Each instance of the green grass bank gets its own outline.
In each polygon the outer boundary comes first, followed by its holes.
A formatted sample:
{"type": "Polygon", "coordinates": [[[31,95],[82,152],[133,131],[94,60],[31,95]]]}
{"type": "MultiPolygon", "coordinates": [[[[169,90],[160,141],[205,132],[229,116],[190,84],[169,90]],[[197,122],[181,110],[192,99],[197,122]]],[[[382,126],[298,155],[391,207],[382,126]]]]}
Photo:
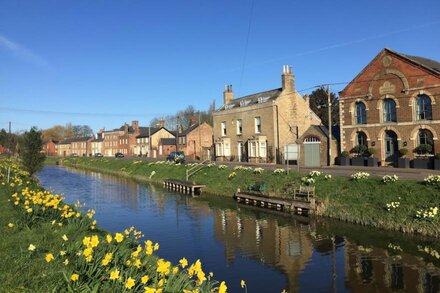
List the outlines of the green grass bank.
{"type": "MultiPolygon", "coordinates": [[[[436,237],[440,237],[440,218],[438,212],[440,205],[440,182],[429,185],[422,181],[408,180],[401,180],[385,183],[382,177],[370,177],[366,179],[354,180],[348,177],[329,177],[321,174],[313,177],[317,198],[320,202],[318,215],[378,228],[400,231],[406,233],[417,233],[436,237]]],[[[207,186],[203,191],[212,194],[231,197],[237,189],[246,190],[248,186],[257,182],[263,182],[266,188],[265,193],[271,196],[284,197],[290,197],[294,187],[300,185],[304,178],[310,175],[293,172],[287,174],[283,172],[277,174],[272,171],[247,168],[234,168],[216,164],[203,169],[192,176],[190,180],[207,186]]],[[[68,158],[63,161],[64,165],[112,174],[131,178],[142,182],[161,183],[167,178],[180,179],[185,179],[186,170],[193,165],[182,165],[166,164],[162,162],[151,163],[137,160],[97,158],[68,158]]]]}

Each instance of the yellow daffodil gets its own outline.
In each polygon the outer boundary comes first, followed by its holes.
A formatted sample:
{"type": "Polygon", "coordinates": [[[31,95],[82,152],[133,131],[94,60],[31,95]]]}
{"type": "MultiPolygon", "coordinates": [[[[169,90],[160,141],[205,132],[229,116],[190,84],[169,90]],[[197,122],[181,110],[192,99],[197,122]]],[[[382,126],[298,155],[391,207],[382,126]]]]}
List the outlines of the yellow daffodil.
{"type": "Polygon", "coordinates": [[[68,241],[68,237],[64,234],[62,237],[62,238],[64,241],[68,241]]]}
{"type": "Polygon", "coordinates": [[[46,262],[48,263],[52,261],[53,259],[54,261],[54,257],[52,253],[47,253],[45,257],[46,262]]]}
{"type": "Polygon", "coordinates": [[[91,238],[89,237],[84,237],[82,241],[82,242],[84,246],[89,247],[91,238]]]}
{"type": "Polygon", "coordinates": [[[149,277],[146,275],[144,275],[141,279],[141,283],[144,284],[145,284],[149,281],[149,277]]]}
{"type": "Polygon", "coordinates": [[[60,256],[64,256],[66,253],[66,251],[60,251],[60,256]]]}
{"type": "Polygon", "coordinates": [[[121,233],[116,233],[114,239],[115,237],[116,242],[119,243],[123,241],[124,237],[121,233]]]}
{"type": "Polygon", "coordinates": [[[156,293],[156,289],[155,288],[145,287],[144,286],[145,291],[143,292],[148,293],[156,293]]]}
{"type": "Polygon", "coordinates": [[[103,266],[107,266],[110,262],[112,259],[112,255],[113,257],[112,253],[106,253],[106,254],[103,260],[102,259],[102,264],[103,266]]]}
{"type": "Polygon", "coordinates": [[[106,237],[106,241],[109,243],[111,243],[113,239],[111,235],[109,233],[106,237]]]}
{"type": "Polygon", "coordinates": [[[163,259],[159,259],[157,262],[157,272],[161,274],[168,275],[170,271],[170,269],[171,263],[163,259]]]}
{"type": "Polygon", "coordinates": [[[10,228],[13,228],[14,226],[14,224],[12,223],[8,223],[8,225],[6,225],[10,228]]]}
{"type": "Polygon", "coordinates": [[[182,268],[185,268],[188,264],[188,262],[186,258],[182,258],[179,262],[182,268]]]}
{"type": "Polygon", "coordinates": [[[110,272],[110,280],[117,280],[119,277],[119,272],[120,274],[119,270],[116,269],[116,270],[110,272]]]}
{"type": "Polygon", "coordinates": [[[70,278],[72,282],[73,281],[77,281],[79,279],[79,275],[75,273],[73,274],[72,274],[70,278]]]}
{"type": "Polygon", "coordinates": [[[172,270],[173,274],[177,274],[179,272],[179,268],[176,266],[172,268],[174,269],[172,270]]]}
{"type": "Polygon", "coordinates": [[[66,260],[62,263],[66,266],[69,264],[69,260],[68,259],[64,259],[66,260]]]}
{"type": "Polygon", "coordinates": [[[90,243],[91,247],[97,247],[99,243],[99,239],[97,235],[93,235],[91,238],[91,239],[90,243]]]}
{"type": "Polygon", "coordinates": [[[159,249],[159,244],[157,243],[155,243],[154,247],[154,251],[160,250],[159,249]]]}
{"type": "Polygon", "coordinates": [[[37,248],[32,244],[30,244],[28,248],[29,251],[33,251],[37,248]]]}
{"type": "Polygon", "coordinates": [[[130,277],[129,277],[126,282],[125,284],[125,288],[130,289],[133,287],[134,287],[135,284],[135,280],[130,277]]]}
{"type": "Polygon", "coordinates": [[[223,281],[222,281],[219,287],[219,288],[218,292],[221,293],[226,293],[227,291],[227,287],[225,282],[223,281]]]}
{"type": "Polygon", "coordinates": [[[160,279],[157,285],[159,286],[157,287],[163,287],[163,286],[165,283],[165,279],[161,279],[161,281],[160,279]]]}
{"type": "Polygon", "coordinates": [[[244,280],[241,280],[240,284],[242,289],[243,288],[247,285],[246,284],[244,280]]]}

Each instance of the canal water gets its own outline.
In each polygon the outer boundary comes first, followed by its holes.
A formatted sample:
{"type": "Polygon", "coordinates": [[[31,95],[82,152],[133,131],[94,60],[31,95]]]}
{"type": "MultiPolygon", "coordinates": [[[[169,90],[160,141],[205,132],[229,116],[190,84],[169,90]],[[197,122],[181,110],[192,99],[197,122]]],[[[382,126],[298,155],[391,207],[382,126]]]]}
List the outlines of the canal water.
{"type": "Polygon", "coordinates": [[[180,258],[185,257],[192,262],[200,258],[206,272],[214,271],[214,279],[227,281],[228,292],[245,292],[240,286],[241,279],[246,281],[249,292],[280,292],[284,289],[290,292],[440,292],[440,246],[437,240],[405,235],[395,232],[386,232],[326,219],[311,219],[303,217],[279,214],[275,212],[237,204],[232,199],[209,195],[194,198],[163,189],[155,185],[142,184],[127,179],[99,173],[47,165],[37,176],[45,188],[64,195],[68,203],[79,201],[85,204],[84,209],[95,208],[98,225],[112,232],[118,232],[132,226],[144,233],[146,238],[160,244],[159,256],[177,263],[180,258]]]}

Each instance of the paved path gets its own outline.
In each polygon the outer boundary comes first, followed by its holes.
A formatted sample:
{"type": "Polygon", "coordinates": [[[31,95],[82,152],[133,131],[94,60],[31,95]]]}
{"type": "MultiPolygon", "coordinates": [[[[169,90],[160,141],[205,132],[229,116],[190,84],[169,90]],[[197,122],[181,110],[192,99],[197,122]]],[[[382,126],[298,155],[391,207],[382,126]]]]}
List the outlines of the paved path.
{"type": "MultiPolygon", "coordinates": [[[[373,176],[396,175],[401,179],[407,179],[422,180],[430,175],[440,175],[440,171],[431,169],[427,170],[423,169],[411,169],[413,168],[406,169],[390,167],[370,167],[348,166],[340,166],[337,165],[333,166],[328,166],[311,168],[307,167],[300,167],[300,172],[307,173],[313,170],[317,170],[329,174],[337,176],[349,176],[354,173],[362,171],[362,172],[366,172],[373,176]]],[[[273,164],[269,164],[242,162],[221,162],[217,161],[216,164],[224,164],[230,166],[235,166],[240,165],[254,167],[261,167],[268,170],[273,170],[279,168],[285,169],[287,165],[273,164]]],[[[158,159],[146,158],[128,157],[123,159],[134,160],[155,161],[158,159]]],[[[298,170],[296,165],[290,165],[289,170],[298,170]]],[[[193,161],[187,161],[187,163],[191,163],[193,161]]]]}
{"type": "MultiPolygon", "coordinates": [[[[422,180],[430,175],[440,175],[440,171],[435,170],[413,169],[407,169],[388,167],[370,167],[348,166],[340,166],[337,165],[333,166],[328,166],[311,168],[309,167],[300,167],[299,172],[307,173],[313,170],[317,170],[323,172],[327,174],[331,174],[337,176],[350,176],[354,173],[362,171],[362,172],[366,172],[373,176],[396,175],[401,179],[407,179],[422,180]]],[[[265,169],[272,170],[279,168],[286,168],[286,165],[264,164],[249,163],[245,162],[240,163],[236,162],[216,162],[217,164],[234,165],[242,165],[254,167],[261,167],[265,169]]],[[[289,170],[298,170],[296,165],[289,166],[289,170]]]]}

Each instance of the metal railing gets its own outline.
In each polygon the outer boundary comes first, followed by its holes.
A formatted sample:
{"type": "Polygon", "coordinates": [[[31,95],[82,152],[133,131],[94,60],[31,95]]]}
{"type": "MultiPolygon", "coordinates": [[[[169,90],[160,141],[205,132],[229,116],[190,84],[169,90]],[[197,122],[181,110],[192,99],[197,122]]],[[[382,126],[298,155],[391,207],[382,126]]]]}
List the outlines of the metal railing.
{"type": "Polygon", "coordinates": [[[208,159],[186,170],[186,181],[189,181],[189,177],[193,175],[204,168],[207,165],[205,164],[209,162],[212,160],[208,159]]]}

